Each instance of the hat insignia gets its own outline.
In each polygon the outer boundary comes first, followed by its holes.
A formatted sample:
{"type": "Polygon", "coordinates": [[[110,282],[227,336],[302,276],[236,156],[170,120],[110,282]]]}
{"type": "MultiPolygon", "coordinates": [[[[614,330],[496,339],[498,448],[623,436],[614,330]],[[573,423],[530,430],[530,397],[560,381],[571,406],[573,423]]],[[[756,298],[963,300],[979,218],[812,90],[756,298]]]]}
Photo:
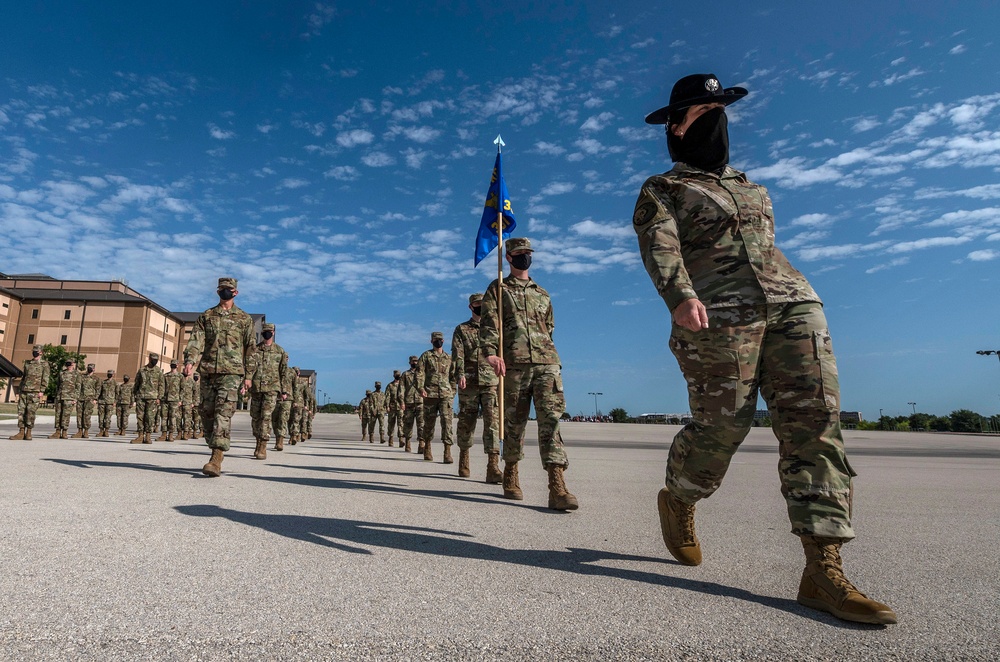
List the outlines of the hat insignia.
{"type": "Polygon", "coordinates": [[[713,94],[717,92],[720,88],[720,84],[718,80],[714,78],[709,78],[711,79],[706,80],[705,85],[706,90],[713,94]]]}

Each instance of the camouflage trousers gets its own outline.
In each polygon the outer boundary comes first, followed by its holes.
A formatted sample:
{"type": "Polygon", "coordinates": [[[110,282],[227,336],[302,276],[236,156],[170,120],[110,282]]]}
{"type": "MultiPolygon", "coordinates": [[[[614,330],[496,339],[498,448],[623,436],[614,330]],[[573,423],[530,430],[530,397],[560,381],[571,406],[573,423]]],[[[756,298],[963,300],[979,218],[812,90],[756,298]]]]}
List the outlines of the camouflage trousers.
{"type": "Polygon", "coordinates": [[[181,431],[181,405],[180,401],[168,401],[165,405],[165,409],[166,415],[164,419],[163,426],[165,430],[172,434],[181,431]]]}
{"type": "Polygon", "coordinates": [[[136,408],[137,428],[137,432],[152,432],[155,423],[156,413],[159,409],[159,405],[155,399],[150,399],[136,398],[135,404],[136,408]]]}
{"type": "Polygon", "coordinates": [[[55,425],[56,429],[68,430],[70,425],[72,412],[73,412],[77,403],[73,400],[56,400],[55,405],[55,425]]]}
{"type": "Polygon", "coordinates": [[[312,432],[312,426],[313,422],[314,414],[311,410],[307,410],[304,418],[305,428],[305,433],[310,436],[312,432]]]}
{"type": "Polygon", "coordinates": [[[37,408],[40,406],[41,401],[36,393],[22,393],[18,399],[18,425],[28,429],[33,428],[35,421],[37,408]]]}
{"type": "Polygon", "coordinates": [[[779,475],[793,534],[851,539],[855,536],[850,522],[852,469],[847,461],[839,422],[840,400],[838,375],[830,335],[821,304],[808,302],[708,310],[709,329],[693,333],[674,324],[670,345],[688,385],[690,407],[693,419],[673,439],[666,472],[666,484],[677,498],[690,504],[712,495],[721,484],[732,457],[750,429],[760,392],[769,407],[772,429],[779,442],[779,475]]]}
{"type": "Polygon", "coordinates": [[[555,364],[508,364],[504,384],[505,409],[503,457],[505,462],[515,462],[523,459],[524,434],[532,402],[534,403],[538,428],[538,442],[542,465],[553,464],[568,467],[568,459],[559,428],[559,421],[565,410],[565,403],[560,366],[555,364]]]}
{"type": "Polygon", "coordinates": [[[238,391],[243,382],[243,376],[234,374],[202,374],[200,382],[201,403],[199,413],[203,423],[206,442],[209,448],[228,451],[230,447],[230,431],[231,419],[236,409],[238,391]]]}
{"type": "Polygon", "coordinates": [[[194,414],[194,407],[193,403],[185,402],[180,402],[180,431],[185,432],[193,432],[194,414]]]}
{"type": "Polygon", "coordinates": [[[423,422],[423,405],[422,400],[414,403],[406,403],[402,418],[402,426],[401,431],[405,441],[410,441],[412,437],[414,425],[416,426],[416,437],[418,441],[422,438],[423,422]]]}
{"type": "Polygon", "coordinates": [[[116,411],[118,429],[125,430],[128,426],[130,410],[130,406],[125,404],[116,404],[116,411]]]}
{"type": "Polygon", "coordinates": [[[104,430],[110,428],[112,419],[112,414],[115,407],[114,403],[110,403],[98,402],[98,421],[100,430],[104,430]]]}
{"type": "Polygon", "coordinates": [[[288,429],[290,437],[297,437],[301,435],[302,418],[304,410],[301,405],[292,405],[289,420],[288,429]]]}
{"type": "Polygon", "coordinates": [[[380,439],[384,439],[385,415],[384,412],[379,414],[375,414],[369,417],[369,426],[367,430],[367,434],[374,436],[374,431],[377,423],[380,439]]]}
{"type": "Polygon", "coordinates": [[[94,400],[85,399],[83,400],[78,400],[76,405],[77,427],[81,429],[89,430],[91,425],[91,420],[94,410],[94,400]]]}
{"type": "Polygon", "coordinates": [[[360,416],[361,427],[363,438],[367,436],[368,432],[369,422],[369,416],[360,416]]]}
{"type": "Polygon", "coordinates": [[[387,413],[387,426],[390,438],[394,436],[398,439],[402,439],[402,431],[403,413],[397,409],[390,409],[387,413]]]}
{"type": "Polygon", "coordinates": [[[272,421],[271,426],[276,437],[280,437],[286,440],[289,436],[289,419],[291,408],[291,401],[287,399],[282,401],[279,396],[276,402],[272,416],[272,421]]]}
{"type": "Polygon", "coordinates": [[[469,449],[474,445],[472,440],[480,413],[481,411],[484,425],[482,440],[485,453],[499,452],[499,434],[497,418],[497,386],[473,386],[468,388],[459,390],[458,397],[459,409],[457,429],[457,445],[463,449],[469,449]]]}
{"type": "Polygon", "coordinates": [[[453,417],[452,398],[424,398],[422,407],[423,427],[419,440],[425,444],[430,443],[433,438],[436,420],[440,417],[441,425],[441,440],[446,445],[452,445],[452,425],[453,417]]]}
{"type": "Polygon", "coordinates": [[[271,429],[279,396],[278,392],[254,392],[251,396],[250,412],[252,423],[252,430],[256,440],[269,441],[271,429]]]}

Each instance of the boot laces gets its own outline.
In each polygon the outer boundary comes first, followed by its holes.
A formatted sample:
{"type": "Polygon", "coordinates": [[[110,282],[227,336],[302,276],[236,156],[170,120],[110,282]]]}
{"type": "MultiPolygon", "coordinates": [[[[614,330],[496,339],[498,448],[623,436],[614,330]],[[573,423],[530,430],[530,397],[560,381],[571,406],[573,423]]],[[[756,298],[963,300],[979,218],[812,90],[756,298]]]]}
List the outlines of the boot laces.
{"type": "Polygon", "coordinates": [[[817,562],[834,586],[843,591],[856,593],[864,597],[864,594],[855,587],[846,577],[843,571],[843,565],[838,546],[834,545],[823,545],[819,547],[820,551],[820,557],[817,562]]]}
{"type": "Polygon", "coordinates": [[[677,521],[681,529],[682,536],[685,543],[693,543],[695,539],[694,520],[694,506],[685,503],[675,498],[671,497],[677,517],[677,521]]]}

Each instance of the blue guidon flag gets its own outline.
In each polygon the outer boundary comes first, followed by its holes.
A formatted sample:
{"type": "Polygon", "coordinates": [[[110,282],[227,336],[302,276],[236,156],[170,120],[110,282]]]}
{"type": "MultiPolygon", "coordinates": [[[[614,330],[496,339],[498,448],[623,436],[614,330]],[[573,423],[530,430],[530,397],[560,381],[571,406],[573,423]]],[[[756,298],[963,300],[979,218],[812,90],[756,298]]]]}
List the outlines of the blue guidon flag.
{"type": "Polygon", "coordinates": [[[475,266],[498,246],[500,233],[505,241],[516,227],[516,221],[512,211],[507,188],[502,173],[502,154],[498,151],[494,168],[476,241],[475,260],[475,266]],[[498,209],[502,210],[502,232],[498,233],[498,209]]]}

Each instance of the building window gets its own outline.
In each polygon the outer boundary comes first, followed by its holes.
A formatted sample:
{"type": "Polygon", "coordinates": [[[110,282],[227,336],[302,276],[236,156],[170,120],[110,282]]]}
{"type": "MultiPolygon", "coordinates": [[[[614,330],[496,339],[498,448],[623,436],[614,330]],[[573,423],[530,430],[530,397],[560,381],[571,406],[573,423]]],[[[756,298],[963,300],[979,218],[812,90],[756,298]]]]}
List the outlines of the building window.
{"type": "Polygon", "coordinates": [[[166,324],[165,329],[165,333],[168,334],[170,333],[170,329],[169,324],[166,324]]]}
{"type": "Polygon", "coordinates": [[[34,334],[29,334],[27,338],[27,344],[32,345],[34,344],[34,340],[35,338],[34,334]]]}
{"type": "Polygon", "coordinates": [[[31,315],[31,319],[38,319],[39,314],[39,310],[37,309],[33,309],[31,315]]]}
{"type": "Polygon", "coordinates": [[[9,304],[7,303],[3,303],[2,306],[4,308],[9,308],[9,304]]]}
{"type": "Polygon", "coordinates": [[[67,342],[67,335],[62,335],[61,338],[60,343],[61,345],[65,345],[67,342]]]}
{"type": "Polygon", "coordinates": [[[70,320],[71,318],[71,310],[65,310],[64,313],[64,320],[70,320]]]}

